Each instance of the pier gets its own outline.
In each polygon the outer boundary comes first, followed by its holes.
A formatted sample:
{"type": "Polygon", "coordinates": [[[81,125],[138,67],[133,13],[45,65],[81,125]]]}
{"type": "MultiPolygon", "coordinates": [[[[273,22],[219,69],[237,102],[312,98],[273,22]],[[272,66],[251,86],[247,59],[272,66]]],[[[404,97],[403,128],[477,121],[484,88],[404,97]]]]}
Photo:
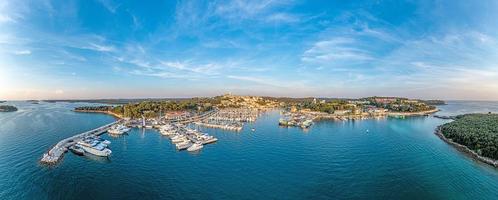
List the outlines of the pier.
{"type": "Polygon", "coordinates": [[[122,120],[119,120],[103,126],[95,129],[78,134],[68,138],[66,138],[60,141],[51,148],[48,152],[44,153],[42,158],[41,158],[40,162],[46,164],[55,164],[61,160],[65,152],[67,152],[69,147],[73,145],[84,138],[90,136],[98,136],[104,133],[108,130],[114,125],[122,122],[122,120]]]}

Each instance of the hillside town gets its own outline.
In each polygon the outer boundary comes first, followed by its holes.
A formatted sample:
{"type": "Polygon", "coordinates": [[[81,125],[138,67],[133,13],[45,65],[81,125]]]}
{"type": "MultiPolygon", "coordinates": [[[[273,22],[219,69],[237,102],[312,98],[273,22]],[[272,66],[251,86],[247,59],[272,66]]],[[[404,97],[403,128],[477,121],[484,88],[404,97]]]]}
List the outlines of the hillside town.
{"type": "Polygon", "coordinates": [[[284,126],[295,126],[303,128],[309,128],[313,123],[313,121],[326,119],[339,120],[359,120],[364,119],[390,117],[403,118],[407,116],[422,116],[437,112],[437,108],[435,106],[426,104],[423,100],[419,100],[395,97],[367,97],[369,98],[353,99],[334,99],[330,100],[314,98],[298,102],[290,103],[286,105],[284,110],[282,113],[282,117],[279,121],[279,125],[284,126]]]}

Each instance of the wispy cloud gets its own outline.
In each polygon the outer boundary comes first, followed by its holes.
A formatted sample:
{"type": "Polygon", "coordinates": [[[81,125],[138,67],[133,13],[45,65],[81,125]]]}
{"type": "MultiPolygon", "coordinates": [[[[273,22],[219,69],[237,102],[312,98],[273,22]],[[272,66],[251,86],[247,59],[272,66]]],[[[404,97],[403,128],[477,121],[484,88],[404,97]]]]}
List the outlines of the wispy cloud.
{"type": "Polygon", "coordinates": [[[15,51],[14,54],[17,55],[30,55],[31,53],[31,51],[29,50],[18,50],[20,51],[15,51]]]}
{"type": "Polygon", "coordinates": [[[301,57],[301,61],[305,62],[323,64],[333,64],[335,63],[342,64],[346,62],[354,63],[367,61],[375,59],[374,58],[369,51],[358,48],[360,46],[360,42],[352,38],[334,38],[327,40],[319,41],[313,44],[311,48],[305,51],[301,57]]]}
{"type": "Polygon", "coordinates": [[[116,12],[119,7],[121,5],[116,3],[112,0],[98,0],[104,8],[105,7],[109,12],[113,13],[117,13],[116,12]]]}
{"type": "Polygon", "coordinates": [[[15,22],[16,22],[14,19],[9,16],[4,14],[0,14],[0,23],[15,22]]]}
{"type": "Polygon", "coordinates": [[[83,47],[81,48],[85,48],[101,52],[111,52],[115,50],[116,49],[112,46],[108,45],[107,46],[105,45],[101,45],[93,43],[88,44],[91,46],[83,47]]]}

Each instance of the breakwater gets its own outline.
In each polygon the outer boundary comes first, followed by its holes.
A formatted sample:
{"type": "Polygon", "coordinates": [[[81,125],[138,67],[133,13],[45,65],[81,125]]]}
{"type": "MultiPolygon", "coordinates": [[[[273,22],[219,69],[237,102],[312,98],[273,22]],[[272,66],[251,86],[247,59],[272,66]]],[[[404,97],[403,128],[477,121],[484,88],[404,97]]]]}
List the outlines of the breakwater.
{"type": "Polygon", "coordinates": [[[102,134],[111,128],[112,126],[121,122],[121,120],[119,120],[103,126],[89,131],[78,134],[68,138],[66,138],[60,141],[49,149],[46,153],[45,152],[40,160],[41,163],[46,164],[52,165],[57,163],[62,159],[64,155],[68,150],[68,148],[84,138],[90,136],[98,136],[102,134]]]}

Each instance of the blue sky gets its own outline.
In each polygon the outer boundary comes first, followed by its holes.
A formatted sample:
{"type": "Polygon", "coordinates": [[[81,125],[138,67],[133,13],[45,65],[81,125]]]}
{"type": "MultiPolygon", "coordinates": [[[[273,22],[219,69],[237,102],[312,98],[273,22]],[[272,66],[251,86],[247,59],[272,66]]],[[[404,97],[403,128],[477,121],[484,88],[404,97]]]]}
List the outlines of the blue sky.
{"type": "Polygon", "coordinates": [[[0,5],[0,99],[119,98],[213,96],[228,92],[245,95],[347,97],[357,97],[377,95],[423,98],[498,100],[498,1],[462,1],[458,0],[436,1],[302,1],[296,0],[172,1],[157,1],[63,0],[58,1],[42,0],[37,1],[1,0],[0,5]]]}

